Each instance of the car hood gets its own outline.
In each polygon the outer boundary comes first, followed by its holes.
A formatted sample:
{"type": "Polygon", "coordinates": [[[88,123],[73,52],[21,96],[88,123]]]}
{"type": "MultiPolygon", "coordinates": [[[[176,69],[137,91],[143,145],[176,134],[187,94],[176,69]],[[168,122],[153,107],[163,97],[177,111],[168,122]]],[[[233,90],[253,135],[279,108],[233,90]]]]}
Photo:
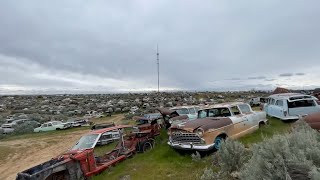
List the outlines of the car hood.
{"type": "Polygon", "coordinates": [[[199,128],[201,128],[205,131],[209,130],[210,129],[215,129],[219,128],[232,124],[232,122],[230,118],[224,117],[220,117],[222,118],[203,118],[190,121],[187,122],[183,124],[173,126],[169,129],[180,129],[191,132],[199,128]]]}

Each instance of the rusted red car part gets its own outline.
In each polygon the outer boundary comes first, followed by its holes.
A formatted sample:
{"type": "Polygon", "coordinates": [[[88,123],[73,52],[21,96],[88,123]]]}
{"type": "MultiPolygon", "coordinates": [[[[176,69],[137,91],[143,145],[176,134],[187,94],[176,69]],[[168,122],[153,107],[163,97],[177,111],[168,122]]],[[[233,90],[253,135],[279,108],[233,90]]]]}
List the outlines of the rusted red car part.
{"type": "MultiPolygon", "coordinates": [[[[38,180],[65,179],[70,180],[88,178],[100,173],[119,162],[122,161],[138,152],[144,152],[146,149],[153,148],[154,144],[154,137],[160,134],[158,123],[154,123],[146,124],[142,126],[138,126],[138,132],[133,126],[124,125],[92,131],[85,135],[100,135],[107,132],[115,130],[119,130],[127,128],[132,128],[132,132],[124,136],[122,134],[120,140],[116,148],[100,157],[96,157],[94,154],[94,148],[95,144],[92,144],[93,148],[77,150],[71,150],[51,160],[17,174],[17,180],[38,180]]],[[[98,139],[93,142],[97,143],[98,139]]]]}
{"type": "Polygon", "coordinates": [[[311,128],[318,130],[320,130],[320,113],[312,113],[314,114],[307,115],[304,119],[305,122],[310,125],[311,128]]]}

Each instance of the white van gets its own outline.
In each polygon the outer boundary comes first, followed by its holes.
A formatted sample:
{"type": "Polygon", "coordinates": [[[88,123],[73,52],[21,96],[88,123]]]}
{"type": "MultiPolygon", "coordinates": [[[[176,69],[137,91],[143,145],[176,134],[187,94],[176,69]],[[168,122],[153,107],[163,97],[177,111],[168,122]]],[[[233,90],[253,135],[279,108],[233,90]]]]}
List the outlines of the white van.
{"type": "Polygon", "coordinates": [[[317,100],[318,99],[313,96],[296,93],[285,93],[281,94],[275,94],[268,97],[267,101],[264,105],[264,110],[269,116],[278,118],[282,120],[290,120],[299,119],[300,116],[304,116],[312,113],[319,112],[320,112],[320,106],[317,101],[317,100]]]}

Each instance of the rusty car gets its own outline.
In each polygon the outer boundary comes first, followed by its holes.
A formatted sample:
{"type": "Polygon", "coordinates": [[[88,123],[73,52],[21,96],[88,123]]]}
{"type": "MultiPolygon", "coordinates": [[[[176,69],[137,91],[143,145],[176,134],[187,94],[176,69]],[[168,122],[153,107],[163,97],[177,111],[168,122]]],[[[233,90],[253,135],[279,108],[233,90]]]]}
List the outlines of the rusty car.
{"type": "Polygon", "coordinates": [[[180,124],[188,121],[196,119],[198,115],[197,113],[200,107],[196,106],[179,106],[168,109],[169,108],[157,108],[157,109],[161,114],[163,117],[164,123],[166,127],[167,128],[168,128],[172,125],[180,124]]]}
{"type": "Polygon", "coordinates": [[[308,115],[303,118],[302,119],[312,128],[316,130],[320,131],[320,111],[319,113],[315,113],[311,114],[308,115]]]}
{"type": "Polygon", "coordinates": [[[160,134],[158,126],[156,123],[150,124],[136,127],[128,125],[121,125],[92,131],[81,137],[79,141],[68,151],[48,161],[17,174],[16,180],[41,180],[64,179],[68,180],[81,179],[87,179],[102,172],[103,171],[133,155],[138,152],[144,152],[153,148],[155,144],[154,141],[155,136],[160,134]],[[103,135],[112,131],[118,131],[120,135],[119,141],[115,145],[115,147],[99,156],[95,154],[95,148],[99,141],[102,142],[103,135]]]}
{"type": "Polygon", "coordinates": [[[262,111],[258,112],[252,110],[249,104],[240,102],[236,102],[230,103],[217,104],[202,108],[198,112],[198,119],[192,121],[188,121],[182,124],[175,125],[169,128],[169,138],[168,145],[175,149],[188,150],[204,151],[208,151],[212,149],[219,149],[221,144],[224,139],[229,138],[235,139],[241,137],[245,135],[253,132],[263,125],[267,123],[266,113],[262,111]]]}

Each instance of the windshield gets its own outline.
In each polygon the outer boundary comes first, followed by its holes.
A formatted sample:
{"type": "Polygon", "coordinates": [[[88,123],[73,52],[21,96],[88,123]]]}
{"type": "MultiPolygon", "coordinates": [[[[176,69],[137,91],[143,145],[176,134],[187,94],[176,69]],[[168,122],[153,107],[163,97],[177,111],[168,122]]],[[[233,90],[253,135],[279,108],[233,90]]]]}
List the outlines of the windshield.
{"type": "Polygon", "coordinates": [[[213,108],[211,109],[205,109],[198,112],[198,118],[213,117],[226,117],[231,116],[231,114],[228,108],[213,108]]]}
{"type": "Polygon", "coordinates": [[[90,134],[88,135],[82,136],[80,140],[77,143],[72,149],[72,150],[76,150],[79,149],[79,150],[83,149],[87,149],[92,148],[94,147],[94,143],[95,143],[99,135],[97,134],[90,134]]]}
{"type": "Polygon", "coordinates": [[[186,108],[183,108],[179,109],[175,109],[176,112],[180,115],[185,115],[189,114],[189,110],[186,108]]]}

